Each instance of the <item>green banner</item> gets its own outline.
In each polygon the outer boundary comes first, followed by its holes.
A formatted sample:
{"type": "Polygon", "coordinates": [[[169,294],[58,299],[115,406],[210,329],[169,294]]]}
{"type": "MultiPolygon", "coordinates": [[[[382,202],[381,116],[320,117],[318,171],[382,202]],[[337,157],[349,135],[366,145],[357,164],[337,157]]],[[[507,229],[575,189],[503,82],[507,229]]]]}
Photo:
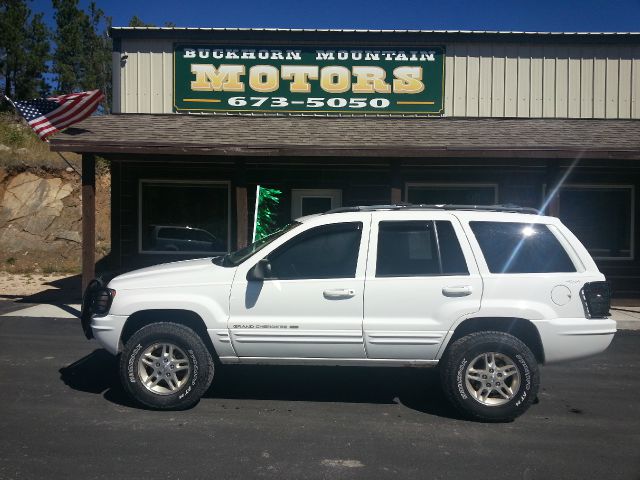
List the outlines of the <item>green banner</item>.
{"type": "Polygon", "coordinates": [[[426,114],[437,115],[443,113],[444,71],[444,47],[439,47],[349,48],[294,46],[263,46],[174,45],[174,111],[211,112],[244,112],[344,114],[426,114]]]}

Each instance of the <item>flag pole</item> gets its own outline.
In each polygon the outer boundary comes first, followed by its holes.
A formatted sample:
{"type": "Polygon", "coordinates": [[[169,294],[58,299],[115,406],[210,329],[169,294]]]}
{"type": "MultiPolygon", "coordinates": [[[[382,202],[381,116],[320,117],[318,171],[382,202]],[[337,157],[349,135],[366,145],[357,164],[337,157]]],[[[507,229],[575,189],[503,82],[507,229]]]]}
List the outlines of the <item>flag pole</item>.
{"type": "Polygon", "coordinates": [[[5,94],[3,94],[4,98],[13,106],[13,108],[17,110],[17,109],[13,101],[5,94]]]}
{"type": "Polygon", "coordinates": [[[256,235],[258,219],[259,202],[260,198],[260,185],[257,185],[256,190],[256,198],[254,214],[254,222],[253,229],[252,242],[256,242],[256,235]]]}
{"type": "Polygon", "coordinates": [[[61,152],[56,151],[56,152],[69,166],[69,167],[73,169],[73,171],[80,176],[81,176],[81,174],[67,159],[63,156],[61,152]]]}
{"type": "MultiPolygon", "coordinates": [[[[69,167],[73,169],[74,172],[80,176],[81,176],[80,172],[59,152],[56,152],[69,167]]],[[[5,94],[3,94],[4,97],[13,107],[17,112],[17,108],[14,102],[5,94]]],[[[48,144],[48,140],[44,140],[47,142],[48,144]]]]}

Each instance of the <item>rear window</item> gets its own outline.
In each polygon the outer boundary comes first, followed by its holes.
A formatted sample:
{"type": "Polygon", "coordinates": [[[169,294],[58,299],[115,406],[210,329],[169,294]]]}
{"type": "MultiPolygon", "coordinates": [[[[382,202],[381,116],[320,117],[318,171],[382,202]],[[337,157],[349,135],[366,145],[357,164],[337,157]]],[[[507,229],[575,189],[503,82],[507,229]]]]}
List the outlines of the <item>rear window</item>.
{"type": "Polygon", "coordinates": [[[576,272],[575,266],[558,240],[545,224],[514,223],[510,222],[470,222],[470,226],[476,237],[491,273],[535,273],[576,272]]]}

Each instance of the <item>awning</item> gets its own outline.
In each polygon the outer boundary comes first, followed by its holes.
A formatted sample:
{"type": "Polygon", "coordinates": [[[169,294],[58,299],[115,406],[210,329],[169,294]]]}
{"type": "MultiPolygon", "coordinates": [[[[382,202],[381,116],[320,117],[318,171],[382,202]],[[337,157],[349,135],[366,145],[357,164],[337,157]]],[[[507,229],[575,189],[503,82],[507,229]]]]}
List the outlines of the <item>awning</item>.
{"type": "Polygon", "coordinates": [[[228,116],[169,114],[116,114],[91,117],[51,139],[51,150],[101,154],[120,153],[144,154],[251,156],[338,156],[361,157],[437,157],[556,158],[640,159],[640,120],[594,119],[552,119],[454,118],[325,117],[303,116],[228,116]]]}

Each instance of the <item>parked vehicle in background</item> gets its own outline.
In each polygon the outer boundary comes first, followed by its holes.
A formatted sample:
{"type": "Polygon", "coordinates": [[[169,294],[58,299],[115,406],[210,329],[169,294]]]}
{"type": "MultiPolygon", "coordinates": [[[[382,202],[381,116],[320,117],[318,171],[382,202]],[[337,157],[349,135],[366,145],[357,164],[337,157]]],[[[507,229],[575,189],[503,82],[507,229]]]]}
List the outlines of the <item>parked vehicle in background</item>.
{"type": "Polygon", "coordinates": [[[178,251],[203,252],[211,252],[222,251],[225,249],[223,243],[209,232],[203,229],[186,226],[162,226],[154,225],[152,228],[151,240],[152,238],[152,249],[158,251],[165,251],[169,252],[178,251]]]}
{"type": "Polygon", "coordinates": [[[510,421],[524,412],[537,397],[540,364],[580,358],[606,350],[616,331],[615,322],[608,318],[610,302],[609,286],[582,244],[557,218],[538,215],[535,211],[513,207],[391,205],[345,208],[302,218],[276,233],[232,254],[155,266],[120,275],[104,286],[94,281],[85,295],[82,320],[86,335],[95,337],[110,353],[120,355],[120,374],[126,391],[141,404],[155,409],[183,409],[193,406],[210,385],[219,364],[275,364],[439,367],[446,397],[466,416],[485,421],[510,421]]]}

